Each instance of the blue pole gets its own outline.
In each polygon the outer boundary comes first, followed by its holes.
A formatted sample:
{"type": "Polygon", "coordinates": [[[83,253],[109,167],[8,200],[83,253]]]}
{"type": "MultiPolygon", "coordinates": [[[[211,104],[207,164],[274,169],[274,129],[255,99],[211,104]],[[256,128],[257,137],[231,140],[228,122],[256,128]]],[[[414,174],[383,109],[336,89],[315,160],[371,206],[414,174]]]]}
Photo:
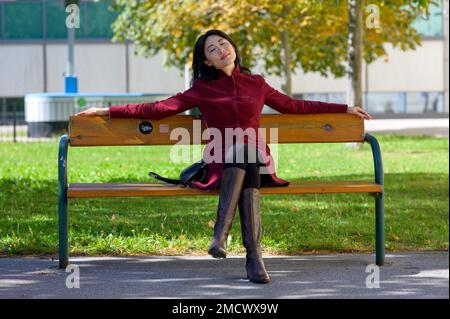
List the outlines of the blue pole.
{"type": "Polygon", "coordinates": [[[67,72],[65,76],[65,93],[78,93],[77,80],[77,79],[74,75],[74,50],[75,34],[75,30],[73,27],[69,27],[67,35],[68,35],[68,55],[67,68],[67,72]]]}

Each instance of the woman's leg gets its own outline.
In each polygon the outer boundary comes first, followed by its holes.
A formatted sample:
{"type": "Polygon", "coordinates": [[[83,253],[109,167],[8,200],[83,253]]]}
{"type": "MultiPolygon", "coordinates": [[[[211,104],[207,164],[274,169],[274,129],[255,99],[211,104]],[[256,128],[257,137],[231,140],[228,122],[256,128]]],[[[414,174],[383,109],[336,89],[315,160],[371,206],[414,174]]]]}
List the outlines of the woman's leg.
{"type": "Polygon", "coordinates": [[[269,277],[266,271],[262,258],[262,253],[260,244],[261,232],[260,201],[260,187],[261,179],[258,165],[254,163],[249,163],[246,167],[246,172],[242,192],[238,203],[240,215],[243,244],[247,251],[246,260],[246,265],[247,277],[251,282],[260,283],[265,283],[269,282],[269,277]]]}
{"type": "Polygon", "coordinates": [[[228,152],[226,158],[224,165],[223,173],[220,187],[216,221],[211,244],[208,250],[208,254],[212,255],[215,258],[226,258],[226,244],[229,232],[230,231],[237,207],[244,180],[245,174],[246,161],[242,162],[239,156],[240,152],[245,151],[245,147],[242,145],[233,145],[228,152]]]}

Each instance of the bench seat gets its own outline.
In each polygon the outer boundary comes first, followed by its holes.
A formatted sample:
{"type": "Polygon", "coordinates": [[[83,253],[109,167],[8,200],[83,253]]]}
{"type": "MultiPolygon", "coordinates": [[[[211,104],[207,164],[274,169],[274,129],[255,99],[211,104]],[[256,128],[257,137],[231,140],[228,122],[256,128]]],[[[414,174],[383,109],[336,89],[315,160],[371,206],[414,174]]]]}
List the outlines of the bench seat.
{"type": "MultiPolygon", "coordinates": [[[[137,197],[160,196],[183,196],[206,195],[214,195],[218,194],[219,190],[205,191],[182,186],[157,183],[77,183],[75,184],[69,184],[67,194],[69,198],[114,197],[137,197]]],[[[295,182],[286,187],[261,187],[261,194],[306,194],[329,193],[379,193],[383,192],[383,186],[372,182],[358,181],[304,181],[300,182],[295,182]]]]}

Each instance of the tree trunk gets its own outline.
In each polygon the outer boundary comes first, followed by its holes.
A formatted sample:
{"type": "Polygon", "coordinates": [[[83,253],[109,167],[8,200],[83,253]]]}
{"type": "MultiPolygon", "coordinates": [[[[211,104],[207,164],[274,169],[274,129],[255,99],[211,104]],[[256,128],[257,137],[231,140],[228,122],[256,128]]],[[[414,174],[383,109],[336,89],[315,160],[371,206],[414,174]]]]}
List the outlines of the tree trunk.
{"type": "MultiPolygon", "coordinates": [[[[283,53],[283,69],[285,77],[285,82],[282,89],[286,95],[291,96],[292,91],[292,87],[291,64],[291,53],[289,39],[289,34],[287,29],[284,29],[281,34],[282,45],[283,53]]],[[[285,5],[283,7],[283,17],[287,16],[290,10],[289,6],[285,5]]]]}
{"type": "MultiPolygon", "coordinates": [[[[363,9],[363,0],[348,0],[349,28],[348,48],[349,60],[349,67],[348,72],[350,77],[351,87],[351,95],[352,100],[348,103],[354,104],[350,106],[358,106],[362,107],[362,53],[363,45],[362,47],[363,9]]],[[[358,149],[362,148],[364,143],[358,143],[346,143],[346,148],[354,148],[358,149]]]]}
{"type": "Polygon", "coordinates": [[[349,70],[351,81],[351,86],[353,94],[353,106],[358,106],[362,107],[362,63],[363,45],[362,41],[363,31],[363,0],[349,0],[349,70]]]}

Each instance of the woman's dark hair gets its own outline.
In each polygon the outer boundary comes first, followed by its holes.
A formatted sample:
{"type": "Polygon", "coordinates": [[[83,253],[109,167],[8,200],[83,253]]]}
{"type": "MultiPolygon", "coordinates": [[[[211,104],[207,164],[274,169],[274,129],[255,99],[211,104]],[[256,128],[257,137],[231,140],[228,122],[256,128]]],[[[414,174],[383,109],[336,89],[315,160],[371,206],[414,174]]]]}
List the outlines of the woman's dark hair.
{"type": "Polygon", "coordinates": [[[205,42],[208,36],[212,35],[216,35],[226,39],[230,42],[234,49],[236,53],[236,58],[234,62],[235,66],[239,65],[239,66],[242,71],[242,73],[251,74],[251,72],[248,68],[241,65],[241,60],[239,52],[236,45],[232,39],[228,35],[221,31],[216,29],[209,30],[198,38],[194,46],[193,60],[192,64],[193,74],[191,82],[191,86],[197,79],[202,79],[206,81],[214,80],[219,78],[219,74],[217,70],[214,66],[208,66],[203,61],[207,59],[204,52],[204,48],[205,42]]]}

